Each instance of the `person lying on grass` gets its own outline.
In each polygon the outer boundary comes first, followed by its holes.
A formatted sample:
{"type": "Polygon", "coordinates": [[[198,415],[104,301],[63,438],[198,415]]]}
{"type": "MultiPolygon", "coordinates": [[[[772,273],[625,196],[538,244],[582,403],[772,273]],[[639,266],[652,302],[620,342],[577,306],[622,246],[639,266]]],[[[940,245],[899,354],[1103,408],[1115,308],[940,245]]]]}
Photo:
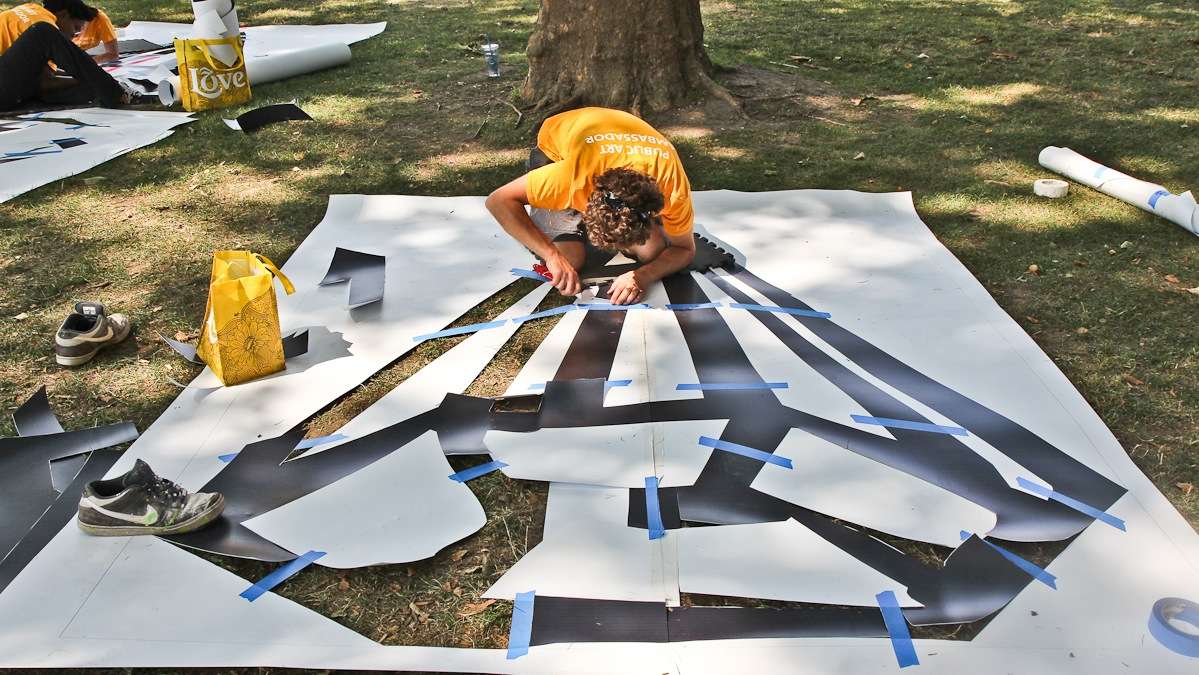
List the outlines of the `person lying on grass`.
{"type": "Polygon", "coordinates": [[[527,173],[492,192],[485,205],[506,232],[546,263],[554,286],[564,295],[577,295],[582,289],[577,270],[585,263],[587,247],[626,254],[643,265],[614,279],[608,297],[615,304],[631,304],[642,300],[649,285],[688,266],[695,254],[690,184],[673,145],[649,124],[623,111],[592,107],[565,112],[546,119],[539,131],[536,146],[531,153],[527,173]]]}
{"type": "Polygon", "coordinates": [[[79,0],[45,0],[44,5],[28,3],[0,13],[0,111],[12,109],[34,99],[53,105],[71,105],[95,102],[105,107],[114,107],[130,102],[130,93],[100,67],[93,59],[71,42],[71,38],[86,24],[97,16],[98,11],[79,0]],[[71,77],[55,77],[49,65],[51,60],[71,77]]]}

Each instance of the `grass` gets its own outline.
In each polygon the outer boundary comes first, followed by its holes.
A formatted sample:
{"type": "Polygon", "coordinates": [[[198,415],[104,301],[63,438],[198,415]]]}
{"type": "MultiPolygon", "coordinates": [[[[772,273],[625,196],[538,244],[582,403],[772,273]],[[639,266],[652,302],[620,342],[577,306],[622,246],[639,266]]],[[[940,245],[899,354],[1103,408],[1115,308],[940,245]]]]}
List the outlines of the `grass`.
{"type": "MultiPolygon", "coordinates": [[[[1049,175],[1035,163],[1041,147],[1060,144],[1178,192],[1199,184],[1199,101],[1192,70],[1199,48],[1199,8],[1183,0],[1151,3],[1128,0],[741,0],[704,3],[708,48],[731,90],[747,96],[748,119],[739,119],[718,103],[697,104],[650,119],[674,139],[696,188],[912,190],[924,221],[1068,375],[1154,483],[1193,524],[1199,523],[1199,351],[1192,336],[1199,281],[1197,240],[1174,225],[1077,185],[1068,199],[1048,202],[1031,196],[1031,180],[1049,175]]],[[[229,132],[216,114],[205,114],[167,140],[0,205],[0,400],[12,408],[44,382],[68,428],[128,419],[145,428],[178,392],[168,379],[186,380],[196,372],[153,341],[154,333],[193,332],[202,310],[212,250],[249,247],[282,262],[320,219],[332,193],[484,194],[520,172],[530,137],[530,120],[517,127],[509,105],[525,68],[522,51],[538,7],[534,0],[416,2],[407,0],[290,2],[262,0],[239,8],[243,23],[390,22],[386,34],[355,46],[351,66],[258,88],[254,105],[298,99],[318,123],[270,127],[251,137],[229,132]],[[50,335],[74,301],[97,299],[136,317],[139,337],[87,368],[65,372],[52,364],[50,335]],[[502,43],[505,77],[488,80],[475,45],[483,32],[502,43]]],[[[472,483],[490,517],[485,530],[421,564],[340,572],[315,568],[280,588],[284,594],[386,643],[502,646],[507,630],[505,602],[459,617],[525,548],[538,542],[545,488],[493,475],[472,483]]],[[[417,350],[314,421],[313,433],[334,429],[452,342],[417,350]]],[[[471,393],[498,394],[548,327],[522,330],[471,393]]],[[[118,26],[134,19],[186,21],[187,3],[109,0],[103,4],[118,26]]],[[[262,572],[253,565],[221,559],[247,577],[262,572]]],[[[480,308],[469,321],[496,312],[496,304],[480,308]]]]}

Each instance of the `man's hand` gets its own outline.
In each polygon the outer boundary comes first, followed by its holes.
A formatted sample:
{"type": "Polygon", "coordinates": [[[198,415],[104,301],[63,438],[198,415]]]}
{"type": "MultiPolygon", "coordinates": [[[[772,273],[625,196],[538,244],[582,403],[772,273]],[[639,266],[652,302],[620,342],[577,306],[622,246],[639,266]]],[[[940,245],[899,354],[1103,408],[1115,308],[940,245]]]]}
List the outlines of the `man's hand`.
{"type": "Polygon", "coordinates": [[[617,305],[626,305],[636,303],[643,299],[645,294],[636,270],[622,274],[612,281],[608,294],[610,302],[617,305]]]}
{"type": "Polygon", "coordinates": [[[546,265],[552,277],[551,283],[563,296],[576,296],[583,290],[577,272],[564,255],[556,252],[546,257],[546,265]]]}

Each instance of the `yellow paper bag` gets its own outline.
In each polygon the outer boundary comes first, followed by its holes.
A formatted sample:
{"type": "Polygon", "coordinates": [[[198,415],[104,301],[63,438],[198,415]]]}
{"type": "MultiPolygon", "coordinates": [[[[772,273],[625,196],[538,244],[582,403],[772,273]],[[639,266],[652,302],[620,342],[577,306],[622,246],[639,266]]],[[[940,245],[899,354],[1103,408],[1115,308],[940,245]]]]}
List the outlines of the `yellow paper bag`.
{"type": "Polygon", "coordinates": [[[219,108],[245,103],[252,98],[240,36],[216,39],[178,39],[174,41],[180,76],[179,96],[185,111],[196,111],[219,108]],[[215,50],[218,54],[237,55],[232,65],[228,65],[214,55],[215,50]]]}
{"type": "Polygon", "coordinates": [[[289,279],[266,257],[246,251],[218,251],[214,255],[208,298],[197,354],[225,385],[233,385],[282,370],[285,366],[277,304],[273,282],[277,277],[289,295],[295,290],[289,279]]]}

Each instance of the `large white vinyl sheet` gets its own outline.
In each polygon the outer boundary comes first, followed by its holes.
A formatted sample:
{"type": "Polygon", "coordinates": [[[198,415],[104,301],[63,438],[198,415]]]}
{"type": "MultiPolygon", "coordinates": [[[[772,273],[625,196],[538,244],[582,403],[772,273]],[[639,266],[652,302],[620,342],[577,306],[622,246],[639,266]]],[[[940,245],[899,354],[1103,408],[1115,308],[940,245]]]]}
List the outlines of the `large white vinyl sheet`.
{"type": "MultiPolygon", "coordinates": [[[[1142,473],[1062,373],[920,221],[909,195],[826,191],[747,193],[695,192],[696,218],[757,277],[793,296],[886,355],[1021,426],[1128,492],[1106,510],[1126,523],[1126,532],[1098,521],[1087,526],[1048,566],[1057,589],[1033,580],[970,641],[914,640],[922,674],[953,675],[1142,673],[1192,675],[1198,662],[1163,648],[1148,631],[1153,603],[1170,596],[1199,601],[1199,536],[1142,473]]],[[[526,656],[507,661],[504,651],[380,646],[322,616],[270,594],[251,604],[236,596],[250,583],[159,540],[89,539],[69,525],[0,594],[0,667],[275,667],[526,673],[897,673],[891,640],[881,638],[735,639],[658,644],[598,642],[533,646],[526,656]]],[[[498,233],[479,198],[333,197],[328,215],[284,267],[300,290],[280,303],[284,330],[316,326],[310,352],[275,377],[224,389],[206,372],[137,440],[115,471],[145,457],[161,473],[195,489],[222,469],[218,456],[289,428],[408,349],[412,336],[435,331],[509,281],[509,268],[528,265],[528,253],[498,233]],[[375,310],[346,311],[344,286],[317,287],[336,246],[388,256],[386,296],[375,310]],[[429,294],[430,279],[456,279],[429,294]]],[[[774,523],[671,529],[659,540],[629,523],[632,490],[622,487],[551,483],[545,538],[487,593],[508,599],[517,592],[679,604],[678,590],[864,604],[883,589],[931,607],[932,599],[892,583],[900,575],[843,559],[812,521],[774,523]]],[[[946,487],[932,489],[898,466],[875,466],[861,450],[866,443],[917,449],[916,433],[851,427],[863,401],[827,390],[803,362],[773,352],[770,339],[739,318],[729,322],[744,329],[746,357],[762,376],[807,385],[807,391],[774,393],[809,417],[852,429],[847,449],[794,431],[776,451],[795,467],[763,466],[753,487],[857,526],[950,545],[954,529],[985,530],[995,515],[946,487]]],[[[386,527],[377,546],[357,539],[342,508],[361,506],[359,498],[329,499],[317,491],[321,508],[304,507],[308,518],[327,518],[296,534],[314,538],[293,545],[343,547],[358,563],[422,539],[418,529],[386,527]]],[[[704,363],[686,358],[653,360],[632,334],[622,338],[613,374],[637,381],[646,362],[642,389],[620,394],[625,405],[670,394],[658,382],[687,382],[704,363]]],[[[511,388],[515,394],[553,377],[586,311],[567,312],[511,388]]],[[[972,436],[964,439],[972,470],[996,469],[988,481],[1044,480],[972,436]]],[[[437,398],[434,384],[427,384],[357,423],[364,432],[437,398]]],[[[369,494],[400,474],[409,446],[351,476],[369,494]]],[[[538,432],[523,434],[531,455],[552,453],[563,439],[538,432]]],[[[465,352],[445,387],[458,387],[486,352],[465,352]]],[[[897,395],[895,399],[938,425],[966,424],[897,395]]],[[[855,357],[802,331],[803,338],[839,365],[855,357]]],[[[677,346],[679,337],[663,319],[661,335],[677,346]]],[[[852,371],[866,385],[893,394],[876,380],[852,371]]],[[[713,283],[733,293],[737,283],[721,277],[713,283]]]]}
{"type": "Polygon", "coordinates": [[[0,203],[43,185],[81,173],[121,155],[154,143],[171,135],[175,127],[193,121],[192,114],[184,113],[86,108],[23,116],[15,120],[6,120],[0,112],[0,203]],[[85,126],[80,126],[71,122],[56,122],[49,119],[76,120],[85,126]]]}

